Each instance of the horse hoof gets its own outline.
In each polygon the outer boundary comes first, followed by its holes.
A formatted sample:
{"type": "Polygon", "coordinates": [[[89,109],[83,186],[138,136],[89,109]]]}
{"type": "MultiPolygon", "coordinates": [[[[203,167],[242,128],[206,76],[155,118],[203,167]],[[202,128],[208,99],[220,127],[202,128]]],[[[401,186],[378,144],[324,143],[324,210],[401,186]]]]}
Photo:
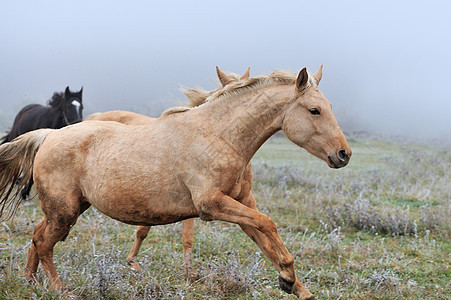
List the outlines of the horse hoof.
{"type": "Polygon", "coordinates": [[[70,299],[70,300],[74,299],[78,299],[77,295],[76,295],[71,292],[67,290],[66,289],[63,293],[64,300],[65,299],[70,299]]]}
{"type": "Polygon", "coordinates": [[[141,272],[141,268],[137,262],[132,261],[128,261],[128,263],[135,271],[140,272],[141,272]]]}
{"type": "Polygon", "coordinates": [[[34,275],[25,275],[24,278],[24,280],[28,282],[29,284],[33,284],[37,282],[36,276],[34,275]]]}
{"type": "Polygon", "coordinates": [[[185,274],[185,276],[188,282],[193,283],[197,281],[199,278],[200,280],[200,275],[192,271],[187,274],[185,274]]]}
{"type": "Polygon", "coordinates": [[[280,276],[279,277],[279,285],[282,290],[290,294],[293,293],[293,288],[294,282],[290,282],[284,279],[280,276]]]}

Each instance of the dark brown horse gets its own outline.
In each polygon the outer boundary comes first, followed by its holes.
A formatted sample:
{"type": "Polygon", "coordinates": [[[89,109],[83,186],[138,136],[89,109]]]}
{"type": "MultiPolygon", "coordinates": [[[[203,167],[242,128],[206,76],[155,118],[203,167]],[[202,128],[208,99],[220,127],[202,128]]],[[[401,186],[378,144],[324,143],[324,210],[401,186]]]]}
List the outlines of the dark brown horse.
{"type": "MultiPolygon", "coordinates": [[[[68,125],[82,121],[82,111],[83,107],[82,102],[82,92],[83,88],[78,92],[71,92],[67,86],[64,93],[59,93],[55,92],[49,101],[47,107],[39,104],[31,104],[24,107],[16,116],[12,127],[9,133],[0,139],[0,145],[11,141],[20,135],[33,130],[43,128],[47,128],[58,129],[68,125]]],[[[21,192],[21,197],[25,200],[28,196],[34,181],[31,179],[21,192]]]]}

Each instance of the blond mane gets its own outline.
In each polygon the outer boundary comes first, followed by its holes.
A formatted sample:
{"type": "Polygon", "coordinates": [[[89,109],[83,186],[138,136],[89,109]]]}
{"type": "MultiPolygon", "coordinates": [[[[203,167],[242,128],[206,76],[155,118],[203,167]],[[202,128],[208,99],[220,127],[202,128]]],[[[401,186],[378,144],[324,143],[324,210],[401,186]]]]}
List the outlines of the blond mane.
{"type": "Polygon", "coordinates": [[[182,89],[182,91],[189,100],[190,102],[188,106],[191,107],[195,107],[205,103],[206,99],[212,95],[215,90],[211,91],[207,91],[201,88],[190,88],[188,89],[182,89]]]}
{"type": "MultiPolygon", "coordinates": [[[[185,112],[219,100],[220,99],[227,99],[233,96],[237,96],[259,88],[275,85],[286,85],[295,84],[298,75],[294,72],[280,70],[276,70],[270,74],[235,81],[221,88],[211,91],[206,91],[202,89],[188,89],[184,91],[185,95],[190,99],[191,104],[189,107],[185,106],[181,106],[170,108],[163,112],[161,116],[166,116],[171,114],[185,112]]],[[[312,74],[308,73],[309,77],[307,88],[311,86],[317,87],[318,83],[316,79],[312,74]]],[[[239,79],[239,75],[232,73],[230,75],[235,75],[239,79]]]]}
{"type": "Polygon", "coordinates": [[[182,91],[187,97],[190,103],[185,105],[169,108],[162,113],[162,116],[166,116],[172,114],[184,112],[193,108],[201,105],[205,103],[206,99],[210,96],[215,92],[215,90],[211,91],[207,91],[201,88],[181,88],[182,91]]]}
{"type": "MultiPolygon", "coordinates": [[[[216,101],[220,99],[224,99],[240,95],[259,88],[276,85],[286,85],[295,84],[298,75],[293,72],[280,70],[276,70],[270,74],[246,79],[241,81],[234,82],[228,85],[221,89],[219,89],[206,99],[205,103],[210,103],[216,101]]],[[[317,81],[313,75],[309,73],[309,78],[307,88],[311,86],[317,87],[318,84],[317,81]]]]}

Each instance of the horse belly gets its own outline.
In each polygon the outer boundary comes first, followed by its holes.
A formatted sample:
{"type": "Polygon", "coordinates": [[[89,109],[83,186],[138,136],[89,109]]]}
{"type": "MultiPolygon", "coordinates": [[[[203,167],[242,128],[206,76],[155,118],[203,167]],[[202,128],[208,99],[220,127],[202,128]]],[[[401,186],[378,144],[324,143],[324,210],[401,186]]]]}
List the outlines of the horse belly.
{"type": "Polygon", "coordinates": [[[190,218],[197,217],[198,215],[195,211],[191,210],[177,210],[176,212],[172,211],[146,211],[142,209],[133,209],[126,211],[122,210],[120,214],[108,212],[104,212],[104,213],[117,220],[127,224],[136,225],[142,225],[146,226],[161,225],[168,224],[184,220],[190,218]]]}
{"type": "Polygon", "coordinates": [[[115,219],[128,224],[137,225],[159,225],[172,223],[193,217],[197,217],[197,211],[194,206],[190,196],[179,191],[171,193],[170,189],[153,190],[144,188],[146,186],[136,186],[135,190],[121,189],[105,193],[99,192],[88,200],[91,204],[105,214],[115,219]]]}

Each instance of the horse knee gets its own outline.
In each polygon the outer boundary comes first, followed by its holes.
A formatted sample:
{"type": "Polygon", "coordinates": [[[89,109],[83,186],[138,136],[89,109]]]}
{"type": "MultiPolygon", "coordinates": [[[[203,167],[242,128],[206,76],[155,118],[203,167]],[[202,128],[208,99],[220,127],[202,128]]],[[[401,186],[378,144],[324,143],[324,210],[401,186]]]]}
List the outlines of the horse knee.
{"type": "Polygon", "coordinates": [[[288,254],[284,255],[280,258],[280,262],[279,264],[282,269],[288,269],[293,267],[294,263],[294,258],[290,253],[286,253],[288,254]]]}
{"type": "Polygon", "coordinates": [[[260,231],[265,233],[278,234],[278,232],[277,227],[275,223],[269,216],[265,215],[261,215],[259,220],[257,229],[260,231]]]}

